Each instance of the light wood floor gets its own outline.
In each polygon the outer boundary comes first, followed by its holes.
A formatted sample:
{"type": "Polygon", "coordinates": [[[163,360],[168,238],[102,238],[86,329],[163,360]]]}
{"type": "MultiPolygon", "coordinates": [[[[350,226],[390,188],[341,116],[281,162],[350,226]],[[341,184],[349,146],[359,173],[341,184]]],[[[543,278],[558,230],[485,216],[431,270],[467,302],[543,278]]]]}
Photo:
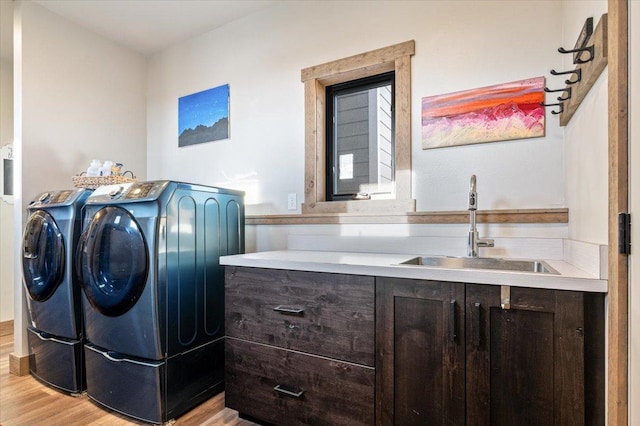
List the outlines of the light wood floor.
{"type": "MultiPolygon", "coordinates": [[[[94,403],[85,395],[74,397],[44,385],[31,376],[18,377],[9,373],[9,355],[13,350],[13,334],[0,337],[0,426],[35,426],[39,425],[56,426],[98,426],[144,425],[144,423],[127,418],[111,411],[107,411],[94,403]]],[[[224,392],[214,397],[177,419],[174,424],[178,426],[206,425],[211,426],[233,425],[244,426],[255,425],[239,418],[236,411],[224,407],[224,392]]]]}

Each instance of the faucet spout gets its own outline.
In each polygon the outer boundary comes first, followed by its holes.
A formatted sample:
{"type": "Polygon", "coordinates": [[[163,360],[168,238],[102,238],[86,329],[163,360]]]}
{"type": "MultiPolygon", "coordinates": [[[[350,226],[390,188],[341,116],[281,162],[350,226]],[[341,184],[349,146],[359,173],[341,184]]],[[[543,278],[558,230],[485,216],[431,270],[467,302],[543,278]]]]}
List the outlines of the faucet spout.
{"type": "Polygon", "coordinates": [[[480,238],[477,230],[476,223],[477,200],[476,183],[476,176],[472,174],[470,181],[470,186],[468,208],[470,216],[470,229],[468,234],[467,255],[470,257],[479,257],[479,247],[494,247],[494,240],[492,239],[480,238]]]}

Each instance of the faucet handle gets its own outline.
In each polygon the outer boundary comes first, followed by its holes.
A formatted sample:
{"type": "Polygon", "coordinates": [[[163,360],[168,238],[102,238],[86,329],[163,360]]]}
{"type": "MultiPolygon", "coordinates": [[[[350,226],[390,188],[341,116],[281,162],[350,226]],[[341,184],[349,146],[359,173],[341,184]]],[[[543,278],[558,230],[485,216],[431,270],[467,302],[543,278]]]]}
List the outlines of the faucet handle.
{"type": "Polygon", "coordinates": [[[469,195],[468,209],[469,211],[473,211],[477,210],[477,193],[475,192],[470,192],[469,195]]]}
{"type": "Polygon", "coordinates": [[[494,247],[494,240],[492,239],[485,238],[481,238],[477,240],[477,243],[478,247],[494,247]]]}
{"type": "Polygon", "coordinates": [[[470,181],[470,186],[468,204],[468,209],[469,211],[473,211],[477,210],[477,202],[476,181],[476,176],[472,174],[470,181]]]}

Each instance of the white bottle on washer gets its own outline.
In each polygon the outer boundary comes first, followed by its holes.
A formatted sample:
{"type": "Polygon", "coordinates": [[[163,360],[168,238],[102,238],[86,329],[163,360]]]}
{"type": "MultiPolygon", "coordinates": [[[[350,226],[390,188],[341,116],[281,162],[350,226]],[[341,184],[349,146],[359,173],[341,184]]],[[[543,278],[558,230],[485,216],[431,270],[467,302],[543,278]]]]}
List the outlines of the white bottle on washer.
{"type": "Polygon", "coordinates": [[[102,176],[110,176],[111,174],[111,169],[113,165],[112,161],[107,160],[103,163],[102,167],[100,167],[99,171],[99,175],[102,176]]]}
{"type": "Polygon", "coordinates": [[[94,158],[91,163],[87,170],[86,176],[99,176],[100,174],[100,170],[101,164],[100,160],[95,160],[94,158]]]}

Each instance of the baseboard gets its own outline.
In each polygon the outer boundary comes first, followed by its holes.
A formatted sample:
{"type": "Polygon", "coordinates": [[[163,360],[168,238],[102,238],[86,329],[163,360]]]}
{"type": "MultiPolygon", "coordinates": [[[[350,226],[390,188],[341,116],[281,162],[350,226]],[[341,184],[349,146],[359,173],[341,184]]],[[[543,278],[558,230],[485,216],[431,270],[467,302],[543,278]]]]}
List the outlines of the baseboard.
{"type": "Polygon", "coordinates": [[[29,363],[31,355],[27,355],[22,357],[16,356],[13,352],[9,356],[9,369],[10,373],[19,376],[24,376],[29,374],[29,363]]]}
{"type": "Polygon", "coordinates": [[[0,322],[0,336],[5,336],[11,334],[13,334],[14,324],[14,320],[6,320],[8,321],[4,321],[0,322]]]}

